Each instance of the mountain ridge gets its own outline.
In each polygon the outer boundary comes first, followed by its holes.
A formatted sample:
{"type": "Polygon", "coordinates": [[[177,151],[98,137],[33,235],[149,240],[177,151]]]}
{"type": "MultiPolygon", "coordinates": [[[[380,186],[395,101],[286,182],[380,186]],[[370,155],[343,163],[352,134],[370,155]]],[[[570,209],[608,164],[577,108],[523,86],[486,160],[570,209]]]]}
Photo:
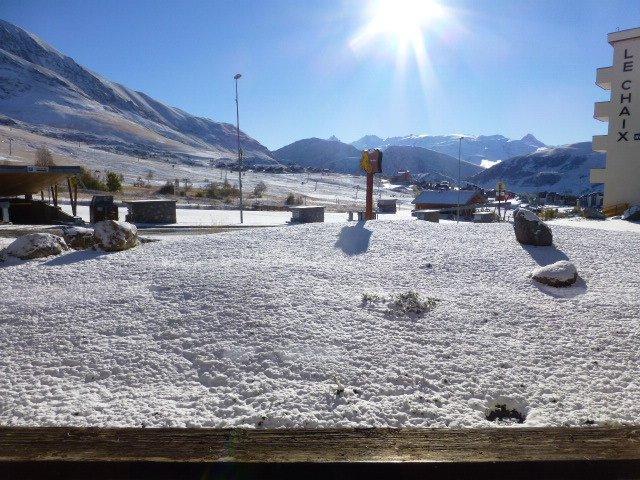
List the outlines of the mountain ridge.
{"type": "MultiPolygon", "coordinates": [[[[121,84],[113,82],[82,66],[35,35],[0,19],[0,113],[9,118],[26,124],[46,135],[68,137],[75,140],[95,143],[97,147],[127,153],[148,150],[159,155],[190,158],[233,159],[236,154],[236,127],[230,124],[192,115],[176,107],[169,106],[142,92],[130,89],[121,84]]],[[[247,162],[275,163],[267,148],[241,131],[241,141],[247,162]]]]}

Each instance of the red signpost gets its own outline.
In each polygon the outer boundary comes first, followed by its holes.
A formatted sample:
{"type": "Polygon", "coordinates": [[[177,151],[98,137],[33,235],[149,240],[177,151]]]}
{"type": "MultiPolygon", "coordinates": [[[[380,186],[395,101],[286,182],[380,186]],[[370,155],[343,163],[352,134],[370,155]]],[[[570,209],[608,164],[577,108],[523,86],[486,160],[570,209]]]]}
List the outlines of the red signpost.
{"type": "Polygon", "coordinates": [[[372,220],[376,218],[373,209],[373,199],[374,173],[382,173],[382,152],[378,149],[371,150],[367,150],[363,151],[360,163],[361,168],[367,173],[366,184],[366,199],[365,220],[372,220]]]}

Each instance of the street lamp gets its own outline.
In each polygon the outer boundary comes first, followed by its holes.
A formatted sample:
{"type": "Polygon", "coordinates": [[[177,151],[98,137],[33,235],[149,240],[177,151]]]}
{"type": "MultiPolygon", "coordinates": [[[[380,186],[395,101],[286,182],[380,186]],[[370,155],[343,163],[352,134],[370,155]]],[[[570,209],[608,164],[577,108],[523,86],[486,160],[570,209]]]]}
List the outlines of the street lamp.
{"type": "Polygon", "coordinates": [[[240,206],[240,223],[243,224],[243,205],[242,182],[242,152],[240,144],[239,114],[238,95],[238,81],[241,77],[241,73],[237,73],[234,77],[235,83],[235,98],[236,106],[237,128],[237,143],[238,155],[239,177],[240,206]]]}
{"type": "Polygon", "coordinates": [[[461,145],[462,139],[465,137],[461,136],[459,138],[458,167],[458,183],[457,206],[457,223],[459,223],[460,213],[460,201],[461,179],[461,145]]]}

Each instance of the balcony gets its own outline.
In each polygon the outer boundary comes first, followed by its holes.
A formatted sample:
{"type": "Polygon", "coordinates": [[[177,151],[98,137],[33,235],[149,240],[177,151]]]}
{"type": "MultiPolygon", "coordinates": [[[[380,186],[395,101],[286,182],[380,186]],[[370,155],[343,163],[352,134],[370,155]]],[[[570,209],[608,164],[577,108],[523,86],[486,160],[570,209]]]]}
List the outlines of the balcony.
{"type": "Polygon", "coordinates": [[[608,139],[607,135],[595,135],[597,136],[593,136],[592,145],[592,147],[593,151],[604,152],[608,151],[607,150],[607,145],[608,139]]]}
{"type": "Polygon", "coordinates": [[[611,81],[613,74],[613,67],[603,67],[597,69],[596,78],[596,85],[606,90],[611,90],[611,81]]]}
{"type": "Polygon", "coordinates": [[[596,102],[594,108],[594,118],[601,121],[609,121],[609,117],[610,103],[609,101],[604,101],[602,102],[596,102]]]}

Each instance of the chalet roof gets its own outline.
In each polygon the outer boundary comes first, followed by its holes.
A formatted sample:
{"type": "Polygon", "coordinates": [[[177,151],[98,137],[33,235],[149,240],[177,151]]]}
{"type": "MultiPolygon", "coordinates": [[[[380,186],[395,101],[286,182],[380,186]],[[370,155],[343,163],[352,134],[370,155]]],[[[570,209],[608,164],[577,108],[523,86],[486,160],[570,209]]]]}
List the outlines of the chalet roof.
{"type": "Polygon", "coordinates": [[[7,197],[19,195],[36,193],[58,183],[62,183],[66,178],[81,174],[81,168],[77,166],[59,166],[43,167],[24,165],[0,165],[0,197],[7,196],[7,197]]]}
{"type": "Polygon", "coordinates": [[[472,199],[481,193],[474,190],[424,190],[411,202],[414,204],[428,204],[447,205],[454,206],[458,204],[458,197],[461,205],[466,205],[472,203],[472,199]]]}

